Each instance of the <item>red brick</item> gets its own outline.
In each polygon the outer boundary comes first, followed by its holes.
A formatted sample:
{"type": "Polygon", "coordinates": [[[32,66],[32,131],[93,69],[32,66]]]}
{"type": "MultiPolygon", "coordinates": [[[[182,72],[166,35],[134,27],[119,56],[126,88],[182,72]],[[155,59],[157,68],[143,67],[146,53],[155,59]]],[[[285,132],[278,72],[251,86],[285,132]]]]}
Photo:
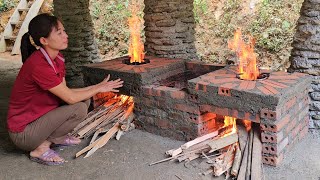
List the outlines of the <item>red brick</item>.
{"type": "Polygon", "coordinates": [[[260,118],[258,114],[254,115],[250,114],[252,113],[246,112],[245,115],[244,119],[247,120],[254,121],[252,122],[260,123],[260,118]]]}
{"type": "Polygon", "coordinates": [[[213,113],[224,116],[230,116],[229,111],[229,109],[227,108],[222,108],[216,107],[215,111],[213,113]]]}
{"type": "Polygon", "coordinates": [[[286,128],[286,134],[290,134],[288,133],[291,132],[293,128],[297,125],[298,121],[299,118],[297,117],[293,117],[295,118],[292,118],[290,122],[286,128]]]}
{"type": "Polygon", "coordinates": [[[273,124],[268,124],[260,123],[260,126],[261,130],[266,131],[274,132],[278,132],[284,128],[284,126],[288,124],[291,119],[289,114],[288,114],[280,120],[273,123],[275,124],[271,125],[273,124]]]}
{"type": "Polygon", "coordinates": [[[307,135],[309,128],[308,124],[307,126],[306,126],[300,131],[299,135],[298,139],[299,137],[299,140],[301,140],[307,135]]]}
{"type": "Polygon", "coordinates": [[[219,87],[218,92],[219,95],[224,96],[231,96],[231,89],[223,87],[219,87]]]}
{"type": "Polygon", "coordinates": [[[265,164],[273,166],[277,166],[282,162],[283,158],[283,154],[281,152],[281,154],[277,156],[271,155],[265,155],[265,153],[262,157],[262,162],[265,164]]]}
{"type": "Polygon", "coordinates": [[[278,117],[279,116],[277,111],[272,110],[265,108],[264,108],[260,110],[260,117],[263,118],[270,120],[272,120],[276,121],[278,117]]]}
{"type": "Polygon", "coordinates": [[[191,93],[188,97],[188,98],[191,102],[198,103],[199,103],[199,100],[198,95],[192,94],[191,93]]]}
{"type": "Polygon", "coordinates": [[[177,91],[172,91],[170,92],[170,96],[174,99],[184,99],[186,95],[186,93],[182,91],[176,90],[177,91]]]}
{"type": "Polygon", "coordinates": [[[165,119],[156,119],[155,122],[156,125],[162,129],[168,129],[172,127],[171,122],[170,124],[169,120],[165,119]]]}
{"type": "Polygon", "coordinates": [[[185,112],[187,112],[195,114],[199,114],[200,113],[199,111],[199,107],[191,106],[184,104],[176,104],[175,107],[175,109],[185,112]]]}
{"type": "Polygon", "coordinates": [[[287,146],[289,142],[289,138],[287,137],[279,143],[275,144],[277,143],[263,143],[262,146],[262,152],[266,154],[268,154],[277,155],[281,153],[283,149],[287,146]]]}
{"type": "Polygon", "coordinates": [[[295,139],[302,127],[302,125],[301,124],[297,124],[299,125],[295,127],[290,134],[291,139],[295,139]]]}
{"type": "Polygon", "coordinates": [[[269,90],[262,86],[258,86],[257,88],[263,93],[266,95],[272,95],[273,93],[269,91],[269,90]]]}
{"type": "Polygon", "coordinates": [[[285,104],[286,109],[290,109],[296,102],[297,98],[295,97],[294,97],[287,102],[285,104]]]}
{"type": "Polygon", "coordinates": [[[281,131],[277,133],[268,132],[270,133],[266,132],[261,132],[261,141],[265,143],[278,143],[284,138],[284,134],[283,131],[281,131]]]}
{"type": "Polygon", "coordinates": [[[199,108],[200,112],[215,112],[216,107],[211,105],[203,104],[205,105],[200,105],[199,108]]]}
{"type": "Polygon", "coordinates": [[[205,122],[211,120],[215,120],[216,116],[216,114],[214,113],[209,112],[204,114],[203,114],[200,116],[201,122],[205,122]]]}

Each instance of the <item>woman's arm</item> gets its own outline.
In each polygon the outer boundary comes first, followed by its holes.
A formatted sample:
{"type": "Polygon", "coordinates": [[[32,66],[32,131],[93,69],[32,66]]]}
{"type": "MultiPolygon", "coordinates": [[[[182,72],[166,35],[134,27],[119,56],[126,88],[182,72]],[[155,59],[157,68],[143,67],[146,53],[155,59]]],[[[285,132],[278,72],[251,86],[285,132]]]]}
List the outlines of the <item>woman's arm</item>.
{"type": "Polygon", "coordinates": [[[108,75],[108,77],[97,85],[90,86],[85,88],[80,88],[75,90],[67,87],[65,81],[62,82],[58,85],[50,89],[49,90],[49,91],[57,96],[67,103],[72,104],[88,99],[96,94],[100,92],[118,92],[117,88],[119,88],[123,86],[123,82],[119,79],[113,81],[109,81],[110,75],[108,75]]]}
{"type": "MultiPolygon", "coordinates": [[[[84,91],[89,90],[93,88],[93,86],[96,86],[94,85],[90,86],[81,88],[71,88],[71,90],[76,91],[84,91]]],[[[66,87],[66,82],[64,77],[63,79],[63,82],[66,87]]]]}

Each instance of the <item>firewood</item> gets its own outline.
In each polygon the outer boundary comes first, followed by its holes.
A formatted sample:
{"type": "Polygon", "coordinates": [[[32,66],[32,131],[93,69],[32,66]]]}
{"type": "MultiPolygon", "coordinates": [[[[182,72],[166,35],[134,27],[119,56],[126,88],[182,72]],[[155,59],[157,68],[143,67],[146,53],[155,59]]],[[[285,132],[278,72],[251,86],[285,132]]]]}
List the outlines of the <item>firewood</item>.
{"type": "Polygon", "coordinates": [[[248,152],[247,167],[245,179],[248,180],[250,180],[251,172],[251,168],[252,152],[253,136],[253,128],[251,128],[250,132],[249,143],[248,152]]]}
{"type": "Polygon", "coordinates": [[[230,173],[232,174],[230,175],[237,176],[239,171],[241,160],[241,151],[239,145],[239,143],[236,147],[236,151],[234,160],[231,171],[230,173]]]}
{"type": "Polygon", "coordinates": [[[251,179],[254,180],[261,180],[262,178],[262,144],[260,139],[260,135],[259,128],[256,127],[258,126],[254,126],[253,129],[254,129],[253,142],[252,158],[251,175],[251,179]]]}
{"type": "Polygon", "coordinates": [[[245,149],[243,153],[241,154],[243,154],[240,167],[237,178],[237,180],[245,180],[245,177],[247,166],[248,153],[249,143],[246,143],[245,149]]]}
{"type": "Polygon", "coordinates": [[[120,129],[117,131],[116,140],[120,140],[120,138],[124,133],[125,132],[120,129]]]}
{"type": "Polygon", "coordinates": [[[81,138],[89,131],[94,128],[102,122],[107,118],[107,115],[105,115],[103,116],[89,124],[89,125],[86,126],[77,133],[80,137],[81,138]]]}
{"type": "Polygon", "coordinates": [[[88,151],[89,151],[85,157],[89,157],[91,155],[98,149],[104,146],[115,134],[120,128],[120,123],[125,120],[125,119],[129,117],[129,116],[133,111],[134,103],[130,104],[124,115],[120,118],[108,132],[100,138],[94,142],[77,153],[76,152],[76,157],[78,157],[84,153],[88,151]]]}
{"type": "Polygon", "coordinates": [[[214,172],[214,176],[219,176],[221,175],[232,167],[234,156],[234,147],[236,146],[232,145],[231,145],[229,150],[227,151],[225,156],[221,164],[219,163],[214,164],[213,166],[214,172]]]}
{"type": "Polygon", "coordinates": [[[199,143],[211,138],[212,138],[218,135],[218,131],[214,131],[214,132],[207,134],[203,136],[197,138],[182,145],[181,146],[182,149],[187,149],[192,146],[199,143]]]}
{"type": "Polygon", "coordinates": [[[227,146],[232,144],[236,142],[238,142],[238,134],[236,133],[234,133],[225,137],[220,138],[215,140],[213,140],[207,144],[209,145],[211,149],[210,152],[212,152],[227,146]]]}
{"type": "MultiPolygon", "coordinates": [[[[243,153],[248,139],[248,133],[245,127],[243,127],[245,126],[241,124],[237,124],[238,133],[239,137],[239,144],[241,152],[243,153]]],[[[242,155],[243,157],[243,154],[242,155]]]]}
{"type": "Polygon", "coordinates": [[[98,117],[103,114],[107,112],[110,108],[107,108],[103,106],[100,108],[102,109],[97,112],[90,115],[91,116],[87,115],[87,116],[84,121],[83,121],[74,128],[72,134],[75,135],[76,135],[78,131],[84,127],[86,125],[92,121],[97,117],[98,117]]]}
{"type": "Polygon", "coordinates": [[[98,149],[104,146],[111,138],[111,137],[115,135],[115,134],[119,129],[119,123],[116,123],[108,132],[99,139],[97,144],[95,144],[93,148],[86,154],[85,158],[90,156],[98,149]]]}
{"type": "Polygon", "coordinates": [[[176,149],[173,149],[166,152],[165,154],[172,156],[175,156],[181,153],[182,153],[182,149],[180,148],[176,149]]]}

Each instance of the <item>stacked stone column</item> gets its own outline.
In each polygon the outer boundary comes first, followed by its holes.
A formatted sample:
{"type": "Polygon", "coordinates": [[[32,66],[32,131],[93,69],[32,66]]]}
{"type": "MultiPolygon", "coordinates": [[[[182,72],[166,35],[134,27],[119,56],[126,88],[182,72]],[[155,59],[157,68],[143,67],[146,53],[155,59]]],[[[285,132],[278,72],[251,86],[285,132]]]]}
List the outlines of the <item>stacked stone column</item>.
{"type": "Polygon", "coordinates": [[[99,61],[98,48],[94,39],[93,25],[89,10],[89,0],[54,0],[53,3],[55,12],[53,13],[62,20],[69,38],[69,47],[63,51],[66,61],[67,81],[69,86],[83,86],[83,82],[82,77],[80,65],[87,64],[92,62],[99,61]]]}
{"type": "Polygon", "coordinates": [[[297,31],[294,38],[293,47],[292,53],[290,58],[291,62],[291,66],[289,69],[289,71],[301,72],[313,75],[312,87],[309,92],[311,100],[310,108],[309,127],[319,129],[320,127],[320,22],[319,18],[320,14],[320,0],[305,0],[302,6],[300,14],[302,14],[298,20],[297,31]]]}
{"type": "Polygon", "coordinates": [[[147,54],[159,57],[181,58],[186,59],[196,59],[196,49],[194,44],[195,38],[195,23],[193,11],[193,0],[173,0],[169,1],[165,0],[145,0],[144,18],[145,22],[145,34],[146,38],[145,47],[147,54]]]}

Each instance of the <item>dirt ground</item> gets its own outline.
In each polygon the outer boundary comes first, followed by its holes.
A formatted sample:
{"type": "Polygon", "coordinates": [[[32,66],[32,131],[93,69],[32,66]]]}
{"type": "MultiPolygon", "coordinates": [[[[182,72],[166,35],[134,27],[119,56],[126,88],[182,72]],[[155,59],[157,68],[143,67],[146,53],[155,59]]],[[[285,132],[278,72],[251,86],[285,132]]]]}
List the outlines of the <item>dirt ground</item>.
{"type": "MultiPolygon", "coordinates": [[[[21,65],[20,56],[12,56],[5,53],[0,55],[0,163],[0,180],[19,179],[91,179],[124,180],[192,180],[223,179],[225,177],[215,178],[201,175],[205,170],[205,162],[197,161],[193,161],[187,164],[171,162],[167,162],[152,166],[147,165],[150,163],[165,158],[164,153],[167,150],[179,147],[183,142],[168,139],[138,130],[134,130],[126,134],[118,141],[112,140],[104,147],[100,149],[87,159],[82,157],[75,159],[73,158],[76,152],[85,147],[88,141],[83,141],[79,146],[56,149],[68,162],[63,165],[53,167],[41,165],[30,161],[27,156],[27,153],[17,149],[11,143],[5,129],[5,124],[9,97],[11,88],[21,65]]],[[[285,156],[284,162],[278,167],[264,166],[264,179],[271,180],[307,180],[311,179],[320,180],[320,134],[318,130],[313,132],[309,132],[307,136],[288,153],[285,156]]]]}

